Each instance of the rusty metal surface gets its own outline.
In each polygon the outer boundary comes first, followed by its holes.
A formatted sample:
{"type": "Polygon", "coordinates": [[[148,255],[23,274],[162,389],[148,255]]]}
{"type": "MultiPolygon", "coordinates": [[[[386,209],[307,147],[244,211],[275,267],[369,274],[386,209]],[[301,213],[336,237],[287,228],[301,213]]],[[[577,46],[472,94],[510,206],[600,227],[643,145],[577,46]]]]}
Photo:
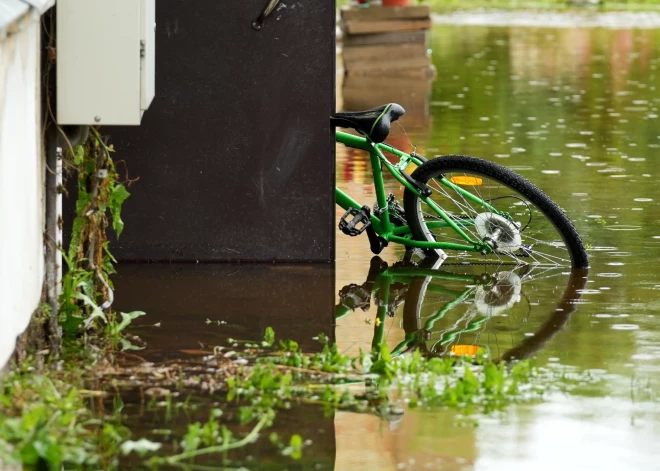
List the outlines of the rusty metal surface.
{"type": "Polygon", "coordinates": [[[106,127],[117,150],[116,160],[125,160],[131,175],[141,177],[124,207],[125,230],[112,252],[122,261],[331,261],[334,255],[334,143],[328,119],[334,109],[335,79],[335,1],[319,0],[292,3],[284,2],[267,18],[262,31],[255,31],[251,25],[264,7],[264,0],[248,0],[239,2],[197,1],[193,9],[186,2],[159,0],[157,7],[157,35],[156,96],[140,127],[106,127]]]}

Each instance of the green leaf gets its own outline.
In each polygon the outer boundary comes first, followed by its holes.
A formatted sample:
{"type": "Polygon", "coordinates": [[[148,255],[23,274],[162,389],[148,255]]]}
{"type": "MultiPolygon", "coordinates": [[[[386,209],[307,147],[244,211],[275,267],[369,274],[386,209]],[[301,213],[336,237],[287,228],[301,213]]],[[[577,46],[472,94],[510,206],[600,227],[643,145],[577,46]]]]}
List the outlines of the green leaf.
{"type": "Polygon", "coordinates": [[[94,319],[101,318],[107,324],[107,319],[104,313],[98,305],[90,298],[84,294],[76,291],[77,292],[72,293],[72,297],[83,301],[87,305],[92,308],[92,314],[85,320],[84,329],[88,328],[94,319]]]}
{"type": "Polygon", "coordinates": [[[189,452],[197,449],[201,443],[201,439],[202,427],[200,423],[196,421],[196,423],[188,425],[188,429],[187,433],[183,436],[182,446],[184,450],[189,452]]]}
{"type": "Polygon", "coordinates": [[[289,446],[284,449],[282,453],[289,456],[294,460],[298,460],[302,458],[303,441],[301,436],[297,434],[293,434],[290,439],[289,446]]]}
{"type": "Polygon", "coordinates": [[[133,320],[139,317],[146,315],[146,313],[142,311],[134,311],[129,313],[119,313],[122,317],[122,322],[113,328],[113,333],[118,334],[122,332],[133,320]]]}
{"type": "Polygon", "coordinates": [[[381,347],[381,357],[384,361],[388,362],[392,359],[390,350],[387,344],[383,343],[381,347]]]}
{"type": "Polygon", "coordinates": [[[82,145],[77,145],[73,147],[73,153],[74,151],[73,159],[74,163],[76,166],[80,166],[84,160],[85,154],[84,146],[82,145]]]}
{"type": "Polygon", "coordinates": [[[121,346],[120,350],[123,351],[137,351],[142,350],[146,347],[139,347],[132,344],[129,340],[125,339],[120,339],[121,346]]]}
{"type": "Polygon", "coordinates": [[[268,347],[272,346],[275,340],[275,333],[272,327],[267,327],[264,334],[264,339],[262,343],[263,346],[267,346],[268,347]]]}
{"type": "Polygon", "coordinates": [[[121,219],[121,210],[123,202],[131,195],[126,189],[124,185],[116,185],[113,190],[108,205],[110,209],[112,217],[112,225],[117,237],[119,237],[125,225],[121,219]]]}

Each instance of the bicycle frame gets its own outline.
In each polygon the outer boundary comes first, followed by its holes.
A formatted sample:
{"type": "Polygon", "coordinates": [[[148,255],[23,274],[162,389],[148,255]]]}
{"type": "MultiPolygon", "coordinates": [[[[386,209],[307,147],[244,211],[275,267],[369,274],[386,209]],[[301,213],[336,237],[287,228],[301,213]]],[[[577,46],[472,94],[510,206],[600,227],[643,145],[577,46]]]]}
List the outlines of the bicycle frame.
{"type": "MultiPolygon", "coordinates": [[[[336,130],[336,141],[350,147],[366,151],[370,154],[370,158],[377,201],[379,208],[384,208],[379,216],[371,213],[371,223],[376,233],[387,241],[402,244],[406,246],[427,249],[444,249],[491,253],[492,249],[486,242],[471,239],[461,227],[474,225],[474,221],[466,220],[455,220],[445,213],[430,197],[426,197],[402,175],[411,163],[419,166],[424,163],[419,157],[405,153],[385,143],[375,143],[366,137],[353,135],[336,130]],[[433,242],[413,240],[409,226],[396,227],[390,222],[390,216],[384,184],[383,167],[389,171],[400,184],[417,195],[438,214],[441,220],[427,223],[428,229],[451,228],[467,243],[461,244],[446,242],[433,242]],[[400,161],[396,164],[391,164],[385,156],[384,152],[397,156],[400,161]]],[[[452,189],[471,201],[484,207],[486,211],[494,213],[508,218],[508,214],[497,210],[485,201],[443,177],[439,182],[445,186],[452,189]]],[[[359,208],[363,206],[341,190],[336,187],[336,204],[346,210],[352,207],[359,208]]]]}

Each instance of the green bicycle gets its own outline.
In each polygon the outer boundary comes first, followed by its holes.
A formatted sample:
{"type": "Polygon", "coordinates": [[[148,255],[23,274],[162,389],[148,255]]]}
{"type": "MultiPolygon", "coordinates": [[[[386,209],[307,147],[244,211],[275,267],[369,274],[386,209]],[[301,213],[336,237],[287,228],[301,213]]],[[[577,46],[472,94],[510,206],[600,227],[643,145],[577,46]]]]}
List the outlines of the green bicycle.
{"type": "Polygon", "coordinates": [[[336,131],[336,142],[369,152],[377,201],[373,208],[359,203],[336,187],[336,203],[346,211],[338,226],[346,235],[355,236],[367,232],[372,252],[378,254],[391,242],[423,250],[426,254],[446,258],[445,250],[459,251],[459,256],[467,262],[477,261],[560,266],[569,265],[573,268],[588,268],[588,257],[580,237],[567,215],[542,191],[523,177],[497,164],[478,158],[459,155],[442,156],[429,160],[415,153],[405,153],[385,143],[392,123],[404,115],[405,111],[399,104],[390,103],[367,111],[337,113],[330,117],[333,126],[355,129],[360,135],[336,131]],[[398,182],[405,187],[403,206],[385,192],[383,169],[387,169],[398,182]],[[394,165],[385,157],[385,152],[400,159],[394,165]],[[410,174],[406,171],[413,163],[417,168],[410,174]]]}

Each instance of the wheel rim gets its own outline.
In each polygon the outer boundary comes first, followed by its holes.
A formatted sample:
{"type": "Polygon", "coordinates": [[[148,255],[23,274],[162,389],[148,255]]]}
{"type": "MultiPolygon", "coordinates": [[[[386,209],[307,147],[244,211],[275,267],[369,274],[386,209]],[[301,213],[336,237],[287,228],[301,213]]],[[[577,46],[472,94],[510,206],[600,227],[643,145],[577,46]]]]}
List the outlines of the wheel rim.
{"type": "MultiPolygon", "coordinates": [[[[484,261],[519,265],[526,264],[549,266],[571,266],[571,254],[565,239],[552,220],[525,195],[513,189],[496,179],[478,172],[461,170],[451,171],[443,170],[442,174],[450,181],[463,183],[456,185],[472,193],[488,203],[498,211],[508,212],[515,223],[519,224],[519,231],[521,248],[514,250],[507,249],[506,244],[496,245],[493,253],[485,256],[475,252],[464,252],[456,255],[465,262],[484,261]]],[[[464,232],[473,240],[483,242],[485,238],[474,222],[490,213],[493,220],[500,217],[483,206],[470,200],[457,191],[441,183],[435,175],[425,183],[432,191],[431,199],[447,213],[453,220],[461,225],[464,232]]],[[[424,202],[417,197],[416,210],[424,240],[468,244],[465,240],[450,227],[430,229],[426,223],[442,219],[424,202]]],[[[513,229],[508,227],[508,237],[513,229]]]]}

